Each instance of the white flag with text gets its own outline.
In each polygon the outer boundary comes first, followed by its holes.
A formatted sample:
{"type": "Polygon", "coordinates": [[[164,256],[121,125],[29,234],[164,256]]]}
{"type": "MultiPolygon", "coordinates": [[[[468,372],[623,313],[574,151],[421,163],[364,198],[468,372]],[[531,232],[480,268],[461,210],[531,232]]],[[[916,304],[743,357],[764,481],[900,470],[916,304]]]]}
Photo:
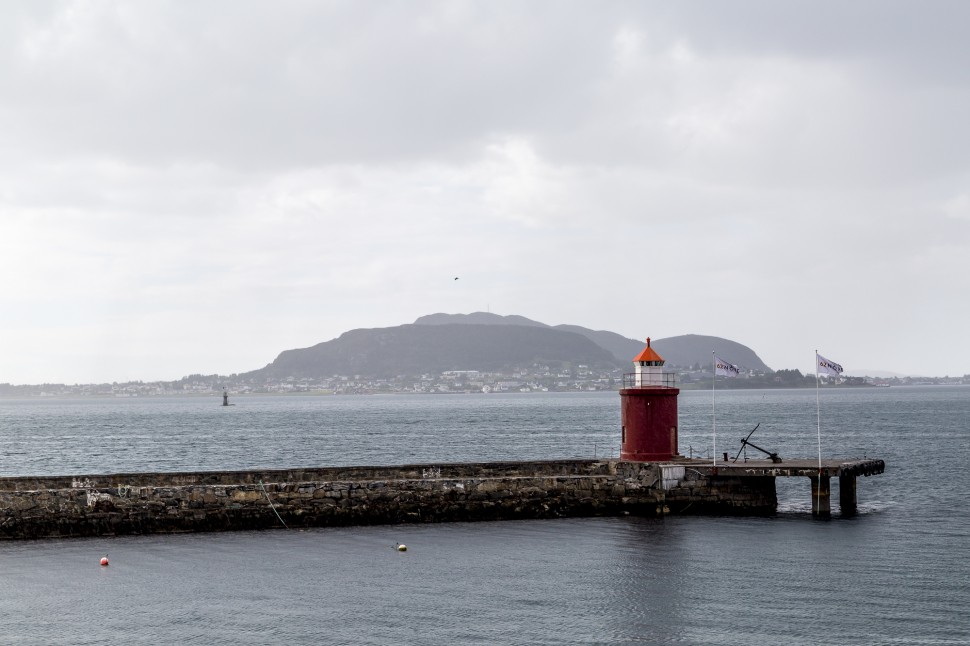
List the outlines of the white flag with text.
{"type": "Polygon", "coordinates": [[[833,361],[826,359],[817,353],[817,368],[819,373],[839,376],[843,371],[843,367],[839,364],[833,361]]]}
{"type": "Polygon", "coordinates": [[[735,377],[739,375],[740,371],[738,367],[719,358],[715,354],[715,376],[720,376],[735,377]]]}

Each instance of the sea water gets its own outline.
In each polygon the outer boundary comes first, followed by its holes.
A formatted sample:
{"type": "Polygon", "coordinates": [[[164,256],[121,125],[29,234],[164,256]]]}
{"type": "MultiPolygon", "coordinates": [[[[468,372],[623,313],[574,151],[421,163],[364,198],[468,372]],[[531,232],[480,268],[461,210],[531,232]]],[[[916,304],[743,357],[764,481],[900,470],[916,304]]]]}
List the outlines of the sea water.
{"type": "MultiPolygon", "coordinates": [[[[751,441],[786,458],[824,457],[881,458],[888,462],[885,474],[858,480],[859,514],[853,518],[812,519],[807,478],[779,479],[779,515],[771,518],[692,517],[571,519],[58,540],[0,542],[0,644],[952,644],[970,644],[970,475],[970,387],[894,387],[680,393],[680,452],[706,456],[737,453],[742,438],[759,423],[751,441]]],[[[0,400],[0,473],[6,476],[390,464],[609,456],[618,452],[619,398],[616,393],[520,394],[510,395],[233,397],[234,406],[221,407],[221,398],[0,400]]]]}

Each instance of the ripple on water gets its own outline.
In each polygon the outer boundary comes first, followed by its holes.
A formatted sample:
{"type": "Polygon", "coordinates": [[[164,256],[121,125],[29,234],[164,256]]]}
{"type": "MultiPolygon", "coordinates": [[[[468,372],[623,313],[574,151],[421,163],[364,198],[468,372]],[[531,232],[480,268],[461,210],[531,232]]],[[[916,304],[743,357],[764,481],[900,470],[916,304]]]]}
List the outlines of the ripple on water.
{"type": "MultiPolygon", "coordinates": [[[[967,508],[970,398],[965,390],[889,389],[879,392],[823,393],[823,431],[823,444],[834,452],[886,458],[886,474],[859,480],[860,514],[852,519],[811,520],[808,479],[778,487],[784,513],[774,518],[629,518],[382,527],[10,543],[0,544],[0,643],[40,644],[189,643],[484,644],[891,644],[970,644],[965,608],[970,606],[967,508]],[[112,565],[101,569],[97,560],[108,551],[112,565]],[[392,549],[398,541],[409,544],[406,554],[392,549]],[[948,476],[945,487],[935,479],[942,469],[948,476]]],[[[200,400],[0,403],[0,437],[5,474],[55,474],[523,459],[601,455],[617,442],[617,397],[610,393],[571,396],[310,398],[243,398],[228,410],[200,400]]],[[[724,422],[726,447],[761,420],[764,444],[785,456],[815,454],[815,392],[719,393],[718,425],[724,422]]],[[[681,445],[710,446],[710,394],[682,394],[681,445]]]]}

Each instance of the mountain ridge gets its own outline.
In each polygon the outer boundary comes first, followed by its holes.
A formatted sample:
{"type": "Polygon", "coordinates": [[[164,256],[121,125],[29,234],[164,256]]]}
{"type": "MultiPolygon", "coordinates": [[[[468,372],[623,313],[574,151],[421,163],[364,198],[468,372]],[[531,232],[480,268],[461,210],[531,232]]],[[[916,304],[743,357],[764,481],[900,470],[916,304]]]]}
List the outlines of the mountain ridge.
{"type": "MultiPolygon", "coordinates": [[[[537,363],[556,365],[584,364],[596,368],[626,369],[645,343],[608,331],[598,331],[573,325],[552,326],[517,315],[505,316],[483,312],[469,314],[433,314],[420,317],[411,324],[382,328],[361,328],[345,332],[335,339],[304,348],[284,350],[266,367],[243,374],[252,377],[323,377],[341,374],[380,377],[437,373],[454,370],[502,371],[537,363]]],[[[671,366],[710,365],[710,349],[716,345],[721,357],[747,369],[765,371],[770,370],[750,348],[726,339],[697,335],[686,335],[652,341],[652,345],[671,366]]]]}
{"type": "Polygon", "coordinates": [[[615,362],[610,353],[579,334],[530,326],[447,325],[433,326],[408,324],[389,328],[359,329],[346,332],[336,339],[307,348],[283,351],[269,366],[246,375],[269,377],[323,377],[337,374],[382,377],[423,374],[465,370],[498,371],[526,363],[583,363],[593,366],[613,366],[615,362]]]}
{"type": "MultiPolygon", "coordinates": [[[[704,366],[709,364],[713,358],[710,353],[716,350],[721,358],[746,369],[761,371],[771,370],[754,351],[742,344],[722,337],[692,334],[650,340],[652,347],[663,356],[668,365],[686,367],[697,365],[704,366]]],[[[501,315],[484,312],[476,312],[469,314],[447,314],[439,313],[422,316],[415,320],[415,325],[470,324],[513,325],[527,325],[579,333],[611,352],[618,363],[626,365],[643,349],[646,341],[628,338],[614,332],[602,330],[594,330],[580,326],[564,324],[552,326],[517,315],[501,315]]]]}

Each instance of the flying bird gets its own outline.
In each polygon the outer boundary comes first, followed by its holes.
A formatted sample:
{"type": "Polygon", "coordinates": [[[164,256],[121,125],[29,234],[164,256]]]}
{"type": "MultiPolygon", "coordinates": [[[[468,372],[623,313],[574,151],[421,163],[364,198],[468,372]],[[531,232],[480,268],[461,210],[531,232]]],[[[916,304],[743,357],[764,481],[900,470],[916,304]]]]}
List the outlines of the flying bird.
{"type": "Polygon", "coordinates": [[[455,276],[454,280],[458,280],[460,278],[456,277],[455,276]]]}

